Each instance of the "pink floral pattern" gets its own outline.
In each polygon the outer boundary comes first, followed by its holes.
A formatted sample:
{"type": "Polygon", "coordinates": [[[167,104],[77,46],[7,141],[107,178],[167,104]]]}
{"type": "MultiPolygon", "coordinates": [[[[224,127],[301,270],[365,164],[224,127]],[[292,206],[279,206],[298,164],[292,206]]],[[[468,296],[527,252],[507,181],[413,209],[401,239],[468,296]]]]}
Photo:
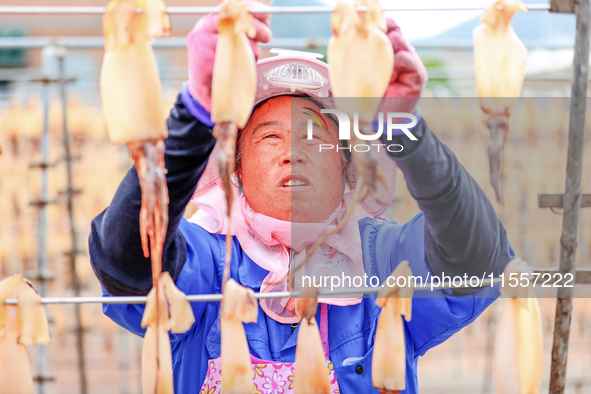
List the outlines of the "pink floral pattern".
{"type": "Polygon", "coordinates": [[[217,386],[211,386],[211,387],[207,384],[205,382],[200,391],[200,394],[214,394],[216,391],[217,386]]]}
{"type": "MultiPolygon", "coordinates": [[[[259,394],[293,394],[294,373],[295,369],[294,363],[283,363],[257,359],[251,356],[251,360],[253,372],[254,393],[259,394]]],[[[217,394],[221,393],[221,357],[216,359],[208,361],[208,372],[199,394],[217,394]]],[[[331,385],[331,393],[336,394],[340,393],[336,376],[332,362],[327,361],[330,375],[331,385]]]]}
{"type": "Polygon", "coordinates": [[[332,383],[333,380],[336,381],[336,376],[334,371],[334,367],[331,361],[327,360],[327,366],[329,370],[329,378],[332,383]]]}
{"type": "Polygon", "coordinates": [[[283,379],[282,375],[278,374],[277,371],[274,371],[272,378],[269,376],[265,376],[265,383],[263,383],[263,389],[266,390],[266,394],[284,394],[284,390],[283,385],[284,387],[287,382],[283,379]]]}
{"type": "Polygon", "coordinates": [[[295,369],[296,368],[292,367],[290,373],[288,377],[288,381],[290,382],[289,386],[289,390],[293,390],[294,382],[294,373],[295,369]]]}

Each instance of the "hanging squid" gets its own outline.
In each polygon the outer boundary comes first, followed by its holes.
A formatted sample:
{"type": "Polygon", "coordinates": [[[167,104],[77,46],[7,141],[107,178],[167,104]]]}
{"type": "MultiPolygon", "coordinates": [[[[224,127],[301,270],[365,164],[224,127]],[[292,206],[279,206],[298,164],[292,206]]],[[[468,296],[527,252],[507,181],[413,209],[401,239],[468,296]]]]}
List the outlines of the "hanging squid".
{"type": "Polygon", "coordinates": [[[158,292],[154,287],[149,294],[145,311],[143,315],[141,324],[142,328],[147,328],[142,346],[142,383],[143,393],[150,394],[174,394],[170,340],[168,332],[183,333],[190,329],[195,320],[190,304],[185,294],[178,290],[168,272],[162,272],[158,281],[158,292]]]}
{"type": "Polygon", "coordinates": [[[508,130],[508,120],[516,101],[520,94],[524,79],[527,53],[526,48],[516,35],[510,24],[515,12],[528,10],[519,0],[498,0],[485,10],[481,20],[481,24],[475,28],[473,33],[474,45],[474,54],[476,85],[481,109],[485,117],[485,122],[490,132],[490,136],[487,148],[490,168],[490,180],[495,192],[498,203],[503,203],[502,182],[502,160],[504,144],[508,130]]]}
{"type": "Polygon", "coordinates": [[[15,275],[0,281],[0,382],[2,382],[2,393],[11,394],[32,394],[34,389],[27,345],[41,344],[46,345],[50,343],[48,324],[47,318],[39,295],[30,282],[24,279],[19,275],[15,275]],[[10,298],[18,299],[16,305],[7,305],[3,301],[10,298]]]}
{"type": "MultiPolygon", "coordinates": [[[[543,332],[540,308],[532,286],[524,287],[512,287],[505,283],[501,291],[502,295],[510,298],[504,306],[497,329],[493,362],[494,380],[497,393],[510,394],[531,394],[540,392],[543,368],[543,332]]],[[[525,262],[519,259],[515,259],[508,264],[504,270],[505,278],[517,277],[521,283],[522,274],[529,275],[532,271],[530,266],[525,262]]]]}
{"type": "MultiPolygon", "coordinates": [[[[392,45],[385,33],[386,23],[379,0],[357,0],[353,3],[341,0],[334,9],[331,20],[333,34],[328,43],[327,54],[330,67],[329,73],[332,92],[336,107],[349,115],[349,119],[354,119],[354,113],[358,114],[360,133],[373,134],[372,123],[383,97],[390,82],[394,66],[394,54],[392,45]],[[364,6],[368,9],[362,13],[356,10],[356,6],[364,6]]],[[[377,165],[377,151],[359,152],[352,150],[353,159],[359,170],[360,184],[356,201],[360,202],[370,192],[375,194],[377,190],[377,182],[386,182],[377,165]]],[[[353,146],[363,142],[353,132],[349,143],[353,146]]]]}
{"type": "Polygon", "coordinates": [[[240,285],[232,279],[228,279],[224,287],[220,314],[221,322],[221,334],[222,392],[230,394],[252,394],[254,391],[253,374],[248,344],[243,323],[257,322],[258,312],[258,305],[253,291],[240,285]]]}
{"type": "Polygon", "coordinates": [[[103,107],[110,138],[113,143],[126,143],[131,156],[135,163],[142,192],[142,203],[140,215],[140,231],[143,251],[146,258],[152,256],[154,285],[160,273],[162,245],[166,232],[168,217],[168,194],[165,175],[164,160],[164,139],[168,136],[162,105],[162,90],[153,51],[151,45],[151,40],[158,35],[169,34],[170,25],[164,9],[164,4],[159,0],[111,0],[107,6],[103,21],[105,40],[105,50],[100,81],[103,107]]]}
{"type": "Polygon", "coordinates": [[[403,318],[407,321],[411,320],[412,299],[414,290],[410,283],[412,272],[407,261],[403,261],[396,268],[389,277],[394,279],[393,283],[405,283],[405,286],[384,287],[380,292],[375,304],[382,308],[377,327],[372,360],[372,376],[373,386],[377,388],[381,394],[396,394],[405,389],[406,377],[406,349],[403,318]]]}
{"type": "Polygon", "coordinates": [[[296,305],[297,316],[300,320],[295,360],[294,381],[294,394],[329,394],[331,386],[328,367],[321,340],[318,325],[315,319],[318,304],[317,302],[318,288],[304,288],[301,292],[296,305]]]}
{"type": "Polygon", "coordinates": [[[113,143],[125,143],[135,164],[141,189],[140,232],[143,255],[151,258],[153,289],[141,323],[148,328],[144,342],[142,355],[143,387],[144,393],[172,393],[172,367],[168,331],[179,332],[189,329],[193,321],[188,314],[187,305],[176,307],[177,303],[182,304],[182,294],[176,288],[167,274],[162,275],[162,252],[168,224],[168,196],[164,155],[167,130],[162,103],[162,89],[151,44],[152,38],[170,34],[170,23],[162,0],[112,0],[108,3],[103,20],[105,50],[100,81],[103,107],[110,138],[113,143]],[[183,318],[174,316],[174,309],[181,309],[183,318]]]}
{"type": "MultiPolygon", "coordinates": [[[[330,82],[336,108],[346,113],[351,120],[358,116],[359,131],[364,134],[373,134],[372,122],[392,77],[394,62],[393,47],[385,33],[386,23],[379,0],[358,0],[354,3],[341,0],[332,13],[331,24],[333,34],[329,41],[327,50],[330,82]],[[368,10],[361,12],[356,10],[356,6],[364,6],[368,10]],[[368,59],[368,62],[359,62],[359,59],[368,59]]],[[[387,181],[378,168],[377,150],[371,149],[366,152],[358,152],[352,148],[351,153],[355,164],[359,172],[359,178],[356,183],[351,206],[345,216],[332,231],[328,233],[312,246],[305,259],[295,267],[294,272],[303,267],[326,240],[343,229],[354,212],[357,204],[362,202],[370,193],[378,200],[378,181],[388,190],[387,181]]],[[[363,143],[355,133],[351,133],[350,146],[355,146],[363,143]]]]}
{"type": "Polygon", "coordinates": [[[234,171],[237,129],[245,126],[253,107],[256,93],[256,67],[255,58],[249,43],[247,36],[254,37],[255,33],[252,14],[248,13],[248,6],[241,0],[224,0],[220,7],[220,21],[218,25],[219,36],[216,48],[212,81],[212,100],[211,119],[215,123],[214,134],[218,146],[216,159],[218,164],[225,192],[227,206],[228,228],[226,239],[226,259],[224,272],[223,285],[227,281],[231,256],[231,221],[232,203],[234,198],[231,177],[234,171]]]}

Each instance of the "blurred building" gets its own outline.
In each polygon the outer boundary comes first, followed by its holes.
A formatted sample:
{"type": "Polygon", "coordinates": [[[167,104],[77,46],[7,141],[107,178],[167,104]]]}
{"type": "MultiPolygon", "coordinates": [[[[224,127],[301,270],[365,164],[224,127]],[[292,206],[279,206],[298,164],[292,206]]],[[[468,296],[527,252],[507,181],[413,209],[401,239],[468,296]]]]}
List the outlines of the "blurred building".
{"type": "MultiPolygon", "coordinates": [[[[85,245],[90,227],[90,220],[108,205],[120,180],[131,165],[125,148],[113,146],[107,139],[100,115],[100,97],[98,83],[103,52],[101,16],[35,15],[0,15],[0,137],[9,143],[0,164],[0,277],[17,272],[26,272],[36,266],[36,210],[27,203],[39,195],[40,182],[38,170],[29,168],[30,161],[37,161],[42,117],[39,101],[42,85],[26,81],[41,76],[41,44],[55,38],[71,44],[66,57],[66,72],[77,81],[68,85],[69,98],[78,97],[67,104],[68,122],[73,136],[75,152],[81,158],[76,162],[74,185],[84,190],[75,200],[79,245],[85,245]],[[1,48],[2,44],[14,39],[34,44],[34,48],[1,48]],[[3,120],[18,115],[9,128],[3,120]],[[10,149],[17,145],[10,140],[20,143],[20,150],[13,154],[10,149]],[[9,109],[16,100],[22,106],[15,111],[9,109]]],[[[514,113],[505,156],[506,207],[496,205],[516,252],[537,267],[557,267],[562,216],[536,208],[536,193],[555,193],[563,190],[566,165],[566,142],[567,106],[558,99],[525,99],[514,113]]],[[[420,393],[493,393],[490,363],[496,323],[501,305],[499,301],[471,326],[420,359],[420,393]]],[[[87,331],[85,345],[90,394],[140,392],[141,339],[119,328],[103,316],[98,305],[83,305],[83,324],[87,331]]],[[[574,17],[543,12],[519,13],[512,23],[529,50],[526,89],[539,97],[555,91],[570,95],[574,17]]],[[[494,202],[485,150],[488,135],[475,100],[435,97],[422,99],[422,113],[433,129],[457,155],[460,161],[494,202]]],[[[419,54],[428,67],[430,79],[427,95],[475,95],[472,59],[472,30],[478,23],[477,17],[437,36],[414,42],[419,54]]],[[[48,349],[48,370],[57,380],[46,385],[48,393],[78,394],[73,306],[49,306],[48,312],[54,322],[51,327],[54,342],[48,349]]],[[[275,36],[269,47],[288,47],[325,53],[330,33],[330,14],[297,14],[293,15],[274,15],[270,21],[275,36]]],[[[591,300],[579,299],[574,309],[568,371],[568,393],[591,392],[591,300]]],[[[172,16],[173,38],[156,41],[173,43],[175,48],[157,48],[155,52],[167,98],[166,109],[187,76],[187,58],[184,40],[199,15],[172,16]]],[[[49,268],[57,277],[48,290],[50,296],[71,296],[71,272],[63,253],[70,246],[69,227],[62,205],[49,207],[49,268]]],[[[51,153],[56,159],[62,156],[62,118],[56,90],[52,90],[50,106],[51,153]]],[[[400,178],[391,216],[402,222],[411,219],[419,209],[400,178]]],[[[588,267],[591,254],[591,210],[581,210],[578,267],[588,267]]],[[[548,386],[554,299],[542,299],[545,338],[544,387],[548,386]]],[[[104,6],[108,0],[0,0],[0,5],[104,6]]],[[[77,271],[84,287],[83,296],[97,296],[100,291],[86,255],[78,260],[77,271]]],[[[50,196],[57,196],[65,186],[64,169],[56,167],[50,174],[50,196]]],[[[215,6],[220,0],[165,0],[168,6],[215,6]]],[[[295,6],[324,5],[323,0],[275,0],[274,4],[295,6]]],[[[591,179],[586,171],[583,181],[583,190],[589,191],[591,179]]],[[[591,168],[590,155],[585,158],[585,171],[591,168]]]]}

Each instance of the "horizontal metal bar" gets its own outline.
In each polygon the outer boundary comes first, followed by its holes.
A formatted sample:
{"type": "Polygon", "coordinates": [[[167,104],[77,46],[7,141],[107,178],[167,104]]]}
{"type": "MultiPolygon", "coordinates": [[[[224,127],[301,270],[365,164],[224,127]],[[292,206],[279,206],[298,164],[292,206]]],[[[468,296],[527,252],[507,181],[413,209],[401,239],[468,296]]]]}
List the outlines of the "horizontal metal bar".
{"type": "MultiPolygon", "coordinates": [[[[69,49],[101,49],[105,46],[103,37],[97,37],[89,36],[87,37],[0,37],[0,49],[38,49],[52,45],[69,49]]],[[[428,40],[422,39],[416,42],[410,41],[417,50],[454,50],[471,51],[473,48],[473,42],[464,40],[428,40]]],[[[270,42],[266,44],[260,44],[261,47],[270,48],[276,47],[289,48],[295,47],[302,48],[313,48],[326,47],[328,43],[328,38],[317,38],[317,39],[289,37],[284,37],[280,38],[275,38],[270,42]]],[[[157,49],[173,49],[186,48],[186,37],[165,37],[156,39],[152,42],[152,46],[157,49]]],[[[524,45],[529,49],[572,49],[572,45],[563,44],[541,43],[533,41],[524,41],[524,45]]]]}
{"type": "MultiPolygon", "coordinates": [[[[558,194],[538,194],[538,208],[563,208],[564,204],[563,203],[563,194],[556,193],[558,194]]],[[[581,194],[581,208],[586,207],[591,207],[591,194],[581,194]]]]}
{"type": "MultiPolygon", "coordinates": [[[[115,297],[62,297],[42,298],[42,304],[85,304],[89,303],[116,304],[142,304],[147,302],[147,296],[119,296],[115,297]]],[[[383,287],[360,287],[358,288],[348,288],[329,291],[319,291],[319,297],[342,295],[354,295],[378,293],[383,287]]],[[[420,286],[413,287],[416,291],[431,290],[456,289],[465,288],[471,286],[456,286],[452,284],[443,284],[433,285],[429,282],[420,286]]],[[[255,293],[255,298],[262,299],[298,297],[300,292],[286,292],[255,293]]],[[[206,294],[202,295],[187,295],[189,302],[202,302],[221,301],[223,298],[222,294],[206,294]]],[[[501,283],[501,278],[496,278],[492,279],[484,279],[479,287],[486,287],[501,283]]],[[[16,304],[17,299],[6,299],[5,304],[16,304]]]]}
{"type": "Polygon", "coordinates": [[[28,280],[30,280],[38,282],[42,282],[51,281],[55,280],[55,275],[49,274],[45,272],[32,271],[28,271],[25,275],[28,280]]]}
{"type": "Polygon", "coordinates": [[[62,195],[71,193],[73,195],[77,195],[82,193],[83,191],[83,190],[79,188],[71,189],[65,188],[67,189],[62,189],[58,191],[58,194],[62,195]]]}
{"type": "Polygon", "coordinates": [[[44,382],[51,382],[55,381],[55,376],[51,375],[46,375],[38,374],[32,377],[34,381],[39,383],[44,382]]]}
{"type": "Polygon", "coordinates": [[[54,167],[58,165],[58,162],[37,162],[29,164],[29,168],[34,169],[32,168],[36,168],[45,169],[54,167]]]}
{"type": "Polygon", "coordinates": [[[29,201],[29,205],[40,207],[41,207],[52,204],[58,204],[59,202],[58,200],[50,199],[38,199],[36,200],[31,200],[29,201]]]}
{"type": "MultiPolygon", "coordinates": [[[[100,15],[104,13],[106,7],[98,6],[0,6],[0,14],[22,15],[24,14],[63,15],[100,15]]],[[[267,8],[253,9],[249,12],[256,13],[289,14],[307,14],[330,13],[334,10],[332,6],[273,6],[267,8]]],[[[461,7],[414,7],[385,7],[385,12],[429,11],[481,11],[485,9],[485,6],[461,7]]],[[[219,7],[167,7],[166,10],[169,15],[201,15],[213,13],[218,13],[219,7]]],[[[550,4],[530,4],[526,5],[530,11],[550,11],[550,4]]],[[[364,11],[366,7],[359,7],[358,11],[364,11]]]]}
{"type": "Polygon", "coordinates": [[[24,6],[0,6],[0,14],[44,14],[77,15],[86,14],[90,15],[97,14],[103,14],[106,8],[102,6],[24,6]]]}
{"type": "MultiPolygon", "coordinates": [[[[591,269],[587,268],[578,268],[575,273],[574,284],[591,284],[591,269]]],[[[543,274],[547,273],[552,274],[560,272],[556,269],[537,269],[533,272],[543,274]]]]}
{"type": "Polygon", "coordinates": [[[85,250],[81,249],[74,251],[66,251],[62,252],[63,255],[69,257],[73,256],[74,254],[77,255],[86,255],[89,253],[85,250]]]}
{"type": "MultiPolygon", "coordinates": [[[[46,297],[41,299],[43,304],[144,304],[147,300],[147,296],[115,296],[113,297],[46,297]]],[[[488,278],[479,281],[479,286],[463,285],[455,285],[449,282],[445,282],[436,284],[431,283],[425,283],[414,287],[414,291],[425,291],[450,289],[479,288],[487,287],[501,284],[502,280],[499,276],[492,279],[488,278]]],[[[378,293],[383,287],[372,287],[346,288],[329,291],[322,289],[319,293],[319,297],[352,295],[355,296],[378,293]]],[[[211,302],[220,301],[224,298],[222,294],[202,294],[198,295],[187,295],[188,302],[211,302]]],[[[291,292],[285,291],[283,292],[255,293],[255,298],[260,299],[299,297],[299,292],[291,292]]],[[[591,269],[581,269],[576,271],[575,284],[591,284],[591,269]]],[[[535,269],[533,273],[557,273],[557,269],[535,269]]],[[[5,299],[6,304],[13,305],[17,303],[17,299],[5,299]]]]}
{"type": "MultiPolygon", "coordinates": [[[[62,297],[42,298],[42,304],[85,304],[89,303],[116,304],[142,304],[147,302],[147,296],[119,296],[117,297],[62,297]]],[[[358,288],[347,288],[328,291],[320,291],[318,297],[350,295],[357,295],[378,293],[383,287],[360,287],[358,288]]],[[[454,289],[468,288],[474,286],[457,286],[450,283],[440,283],[438,284],[427,283],[414,287],[415,291],[454,289]]],[[[255,298],[260,299],[298,297],[300,292],[289,292],[255,293],[255,298]]],[[[221,301],[223,297],[221,294],[206,294],[202,295],[187,295],[189,302],[202,302],[221,301]]],[[[489,279],[481,280],[479,287],[487,287],[502,283],[500,278],[489,279]]],[[[6,299],[5,304],[16,304],[17,299],[6,299]]]]}

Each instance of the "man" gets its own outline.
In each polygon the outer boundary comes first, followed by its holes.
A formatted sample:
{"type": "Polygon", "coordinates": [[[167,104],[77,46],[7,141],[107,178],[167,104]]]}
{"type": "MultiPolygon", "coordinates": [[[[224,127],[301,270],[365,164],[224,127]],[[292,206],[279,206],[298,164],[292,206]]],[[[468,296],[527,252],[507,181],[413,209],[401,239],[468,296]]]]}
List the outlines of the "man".
{"type": "MultiPolygon", "coordinates": [[[[342,149],[319,153],[319,143],[339,145],[336,123],[326,122],[326,129],[315,129],[312,141],[300,125],[308,111],[321,112],[321,101],[330,94],[326,64],[295,53],[259,61],[257,103],[249,121],[238,137],[235,187],[241,191],[233,213],[233,245],[230,277],[260,293],[285,289],[290,263],[302,261],[314,242],[335,227],[349,209],[356,177],[351,158],[342,149]],[[322,87],[311,89],[309,83],[292,81],[293,85],[274,84],[271,71],[293,66],[323,81],[322,87]]],[[[414,274],[425,278],[444,274],[451,276],[500,274],[512,256],[504,229],[482,190],[459,163],[451,151],[439,141],[421,118],[413,131],[417,142],[402,136],[383,142],[403,145],[403,151],[381,156],[380,168],[397,165],[404,174],[410,192],[423,211],[406,225],[375,218],[384,209],[384,202],[370,196],[340,233],[330,238],[318,253],[313,268],[336,269],[338,273],[375,276],[382,282],[401,261],[408,260],[414,274]]],[[[169,137],[166,141],[166,159],[170,220],[163,255],[163,267],[185,294],[220,293],[225,255],[225,202],[213,161],[207,162],[215,144],[209,117],[211,81],[216,38],[217,16],[211,15],[201,19],[188,37],[190,77],[168,118],[169,137]],[[191,198],[202,208],[190,222],[181,217],[191,198]]],[[[89,244],[92,265],[107,295],[145,295],[151,288],[150,261],[142,255],[138,221],[141,193],[136,171],[132,168],[120,185],[110,206],[93,221],[89,244]]],[[[371,365],[376,326],[380,311],[372,298],[321,299],[317,318],[330,365],[333,387],[343,393],[376,392],[371,383],[371,365]]],[[[498,288],[452,292],[435,291],[413,300],[412,320],[405,324],[407,363],[406,393],[417,393],[417,358],[474,320],[498,295],[498,288]]],[[[270,300],[260,303],[258,322],[244,325],[255,369],[255,384],[260,391],[291,393],[293,381],[291,376],[298,330],[290,300],[270,300]],[[271,365],[281,374],[267,375],[263,366],[271,365]]],[[[196,324],[185,334],[171,335],[175,388],[178,393],[219,392],[220,333],[218,324],[219,302],[192,303],[196,324]]],[[[408,112],[413,110],[426,79],[424,67],[393,21],[389,21],[388,34],[396,54],[396,66],[386,97],[404,97],[408,112]]],[[[139,336],[143,305],[105,305],[103,311],[119,324],[139,336]]],[[[256,41],[267,42],[272,34],[264,22],[255,18],[256,36],[252,43],[257,54],[256,41]]]]}

